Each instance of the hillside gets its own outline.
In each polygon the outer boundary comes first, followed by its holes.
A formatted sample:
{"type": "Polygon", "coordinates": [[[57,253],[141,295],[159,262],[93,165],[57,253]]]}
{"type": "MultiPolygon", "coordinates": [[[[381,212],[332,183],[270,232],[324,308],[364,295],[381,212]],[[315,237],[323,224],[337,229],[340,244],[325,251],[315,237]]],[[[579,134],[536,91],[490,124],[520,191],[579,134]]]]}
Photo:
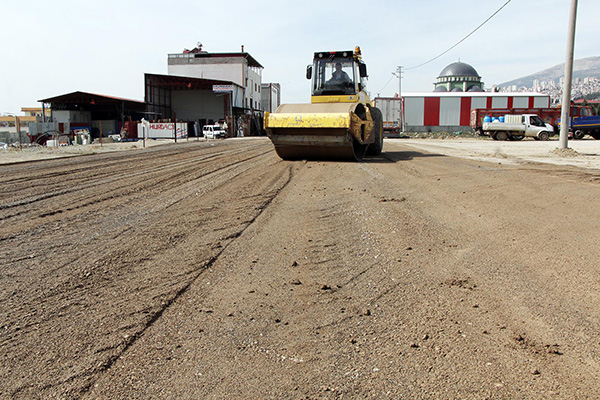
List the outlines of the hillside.
{"type": "MultiPolygon", "coordinates": [[[[514,85],[520,87],[532,87],[534,80],[544,81],[557,80],[564,76],[564,63],[560,64],[536,73],[499,84],[496,86],[503,87],[514,85]]],[[[573,78],[595,77],[600,78],[600,56],[595,57],[590,57],[574,61],[573,74],[573,78]]]]}

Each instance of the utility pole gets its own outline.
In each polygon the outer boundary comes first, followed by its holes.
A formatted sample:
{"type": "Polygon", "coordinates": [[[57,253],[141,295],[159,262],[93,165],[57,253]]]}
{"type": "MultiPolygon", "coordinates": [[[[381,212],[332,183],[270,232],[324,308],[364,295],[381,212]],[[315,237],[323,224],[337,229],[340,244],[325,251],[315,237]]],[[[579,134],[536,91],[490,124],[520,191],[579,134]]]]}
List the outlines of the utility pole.
{"type": "Polygon", "coordinates": [[[234,130],[235,123],[234,125],[233,106],[233,88],[232,90],[229,94],[229,108],[231,120],[230,119],[230,124],[228,127],[228,135],[233,138],[235,129],[234,130]]]}
{"type": "Polygon", "coordinates": [[[19,147],[21,151],[22,149],[22,139],[20,127],[20,121],[17,115],[15,115],[15,125],[16,131],[18,135],[19,139],[19,147]]]}
{"type": "Polygon", "coordinates": [[[571,89],[572,85],[573,62],[574,56],[574,47],[577,9],[577,0],[571,0],[571,4],[567,45],[564,79],[563,96],[561,112],[560,144],[559,148],[564,149],[568,148],[568,134],[570,122],[571,89]]]}
{"type": "Polygon", "coordinates": [[[174,119],[173,117],[174,123],[174,142],[177,143],[177,125],[176,127],[177,121],[176,114],[174,111],[174,119]]]}
{"type": "Polygon", "coordinates": [[[404,132],[404,113],[403,109],[402,92],[401,84],[402,76],[402,66],[398,66],[397,68],[397,72],[399,81],[398,93],[399,99],[399,121],[398,119],[399,135],[403,130],[404,132]]]}

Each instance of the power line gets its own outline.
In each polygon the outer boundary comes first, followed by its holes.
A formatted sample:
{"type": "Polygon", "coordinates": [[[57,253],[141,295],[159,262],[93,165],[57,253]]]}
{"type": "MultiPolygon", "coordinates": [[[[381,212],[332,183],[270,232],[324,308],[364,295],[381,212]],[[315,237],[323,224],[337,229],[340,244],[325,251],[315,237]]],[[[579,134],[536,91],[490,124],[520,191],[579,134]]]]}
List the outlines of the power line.
{"type": "Polygon", "coordinates": [[[394,73],[391,73],[392,75],[388,81],[384,86],[384,87],[380,89],[377,93],[379,93],[383,91],[389,84],[394,77],[395,77],[394,73]]]}
{"type": "Polygon", "coordinates": [[[437,59],[447,53],[451,50],[457,46],[482,27],[486,23],[503,9],[507,4],[511,2],[511,0],[507,0],[501,7],[482,23],[462,39],[451,47],[442,53],[426,62],[416,66],[403,69],[406,70],[410,70],[418,68],[423,66],[437,59]]]}
{"type": "MultiPolygon", "coordinates": [[[[456,47],[465,40],[478,30],[491,19],[497,14],[507,5],[513,0],[507,0],[504,4],[489,17],[477,27],[467,35],[458,42],[442,53],[426,62],[413,67],[408,68],[404,68],[405,71],[415,69],[423,66],[439,58],[450,51],[456,47]]],[[[382,92],[389,84],[393,78],[397,77],[392,71],[392,76],[384,86],[379,92],[382,92]]]]}

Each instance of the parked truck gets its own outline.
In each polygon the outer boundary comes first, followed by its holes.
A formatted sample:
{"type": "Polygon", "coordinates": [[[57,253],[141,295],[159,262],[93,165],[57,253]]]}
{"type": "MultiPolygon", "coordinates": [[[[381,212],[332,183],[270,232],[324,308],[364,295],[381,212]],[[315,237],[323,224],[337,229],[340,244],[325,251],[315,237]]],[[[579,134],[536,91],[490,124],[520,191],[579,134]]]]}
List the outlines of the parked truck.
{"type": "Polygon", "coordinates": [[[596,140],[600,140],[600,116],[587,115],[589,116],[580,116],[571,118],[570,129],[572,139],[581,139],[587,134],[591,136],[596,140]]]}
{"type": "Polygon", "coordinates": [[[401,132],[400,116],[401,114],[401,100],[397,97],[376,97],[374,100],[374,105],[382,112],[384,136],[389,137],[398,137],[401,132]]]}
{"type": "MultiPolygon", "coordinates": [[[[558,135],[561,115],[561,107],[553,108],[517,108],[495,109],[478,108],[471,110],[470,126],[473,130],[480,135],[484,135],[483,125],[485,117],[498,118],[507,115],[515,115],[534,114],[540,117],[546,123],[552,125],[554,133],[558,135]]],[[[581,117],[585,117],[594,115],[590,106],[579,106],[571,105],[570,113],[571,117],[575,119],[581,117]]]]}
{"type": "Polygon", "coordinates": [[[547,140],[554,135],[554,127],[550,124],[544,122],[538,115],[532,114],[523,114],[521,115],[506,115],[494,122],[484,122],[482,127],[484,134],[488,135],[494,140],[521,140],[526,137],[532,137],[537,140],[547,140]]]}

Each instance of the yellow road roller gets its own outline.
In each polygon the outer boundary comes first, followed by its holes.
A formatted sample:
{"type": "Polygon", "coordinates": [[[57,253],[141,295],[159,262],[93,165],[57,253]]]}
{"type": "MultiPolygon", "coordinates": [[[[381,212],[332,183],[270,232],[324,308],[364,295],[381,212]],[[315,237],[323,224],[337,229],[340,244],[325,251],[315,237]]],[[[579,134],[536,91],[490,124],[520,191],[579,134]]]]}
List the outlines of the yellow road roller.
{"type": "Polygon", "coordinates": [[[367,66],[362,60],[360,48],[356,47],[354,51],[334,51],[314,53],[313,64],[307,67],[306,78],[312,80],[311,104],[283,104],[273,113],[265,112],[264,125],[279,157],[285,160],[351,160],[361,161],[365,155],[380,155],[383,147],[383,128],[381,111],[373,106],[365,90],[365,81],[367,77],[367,66]]]}

